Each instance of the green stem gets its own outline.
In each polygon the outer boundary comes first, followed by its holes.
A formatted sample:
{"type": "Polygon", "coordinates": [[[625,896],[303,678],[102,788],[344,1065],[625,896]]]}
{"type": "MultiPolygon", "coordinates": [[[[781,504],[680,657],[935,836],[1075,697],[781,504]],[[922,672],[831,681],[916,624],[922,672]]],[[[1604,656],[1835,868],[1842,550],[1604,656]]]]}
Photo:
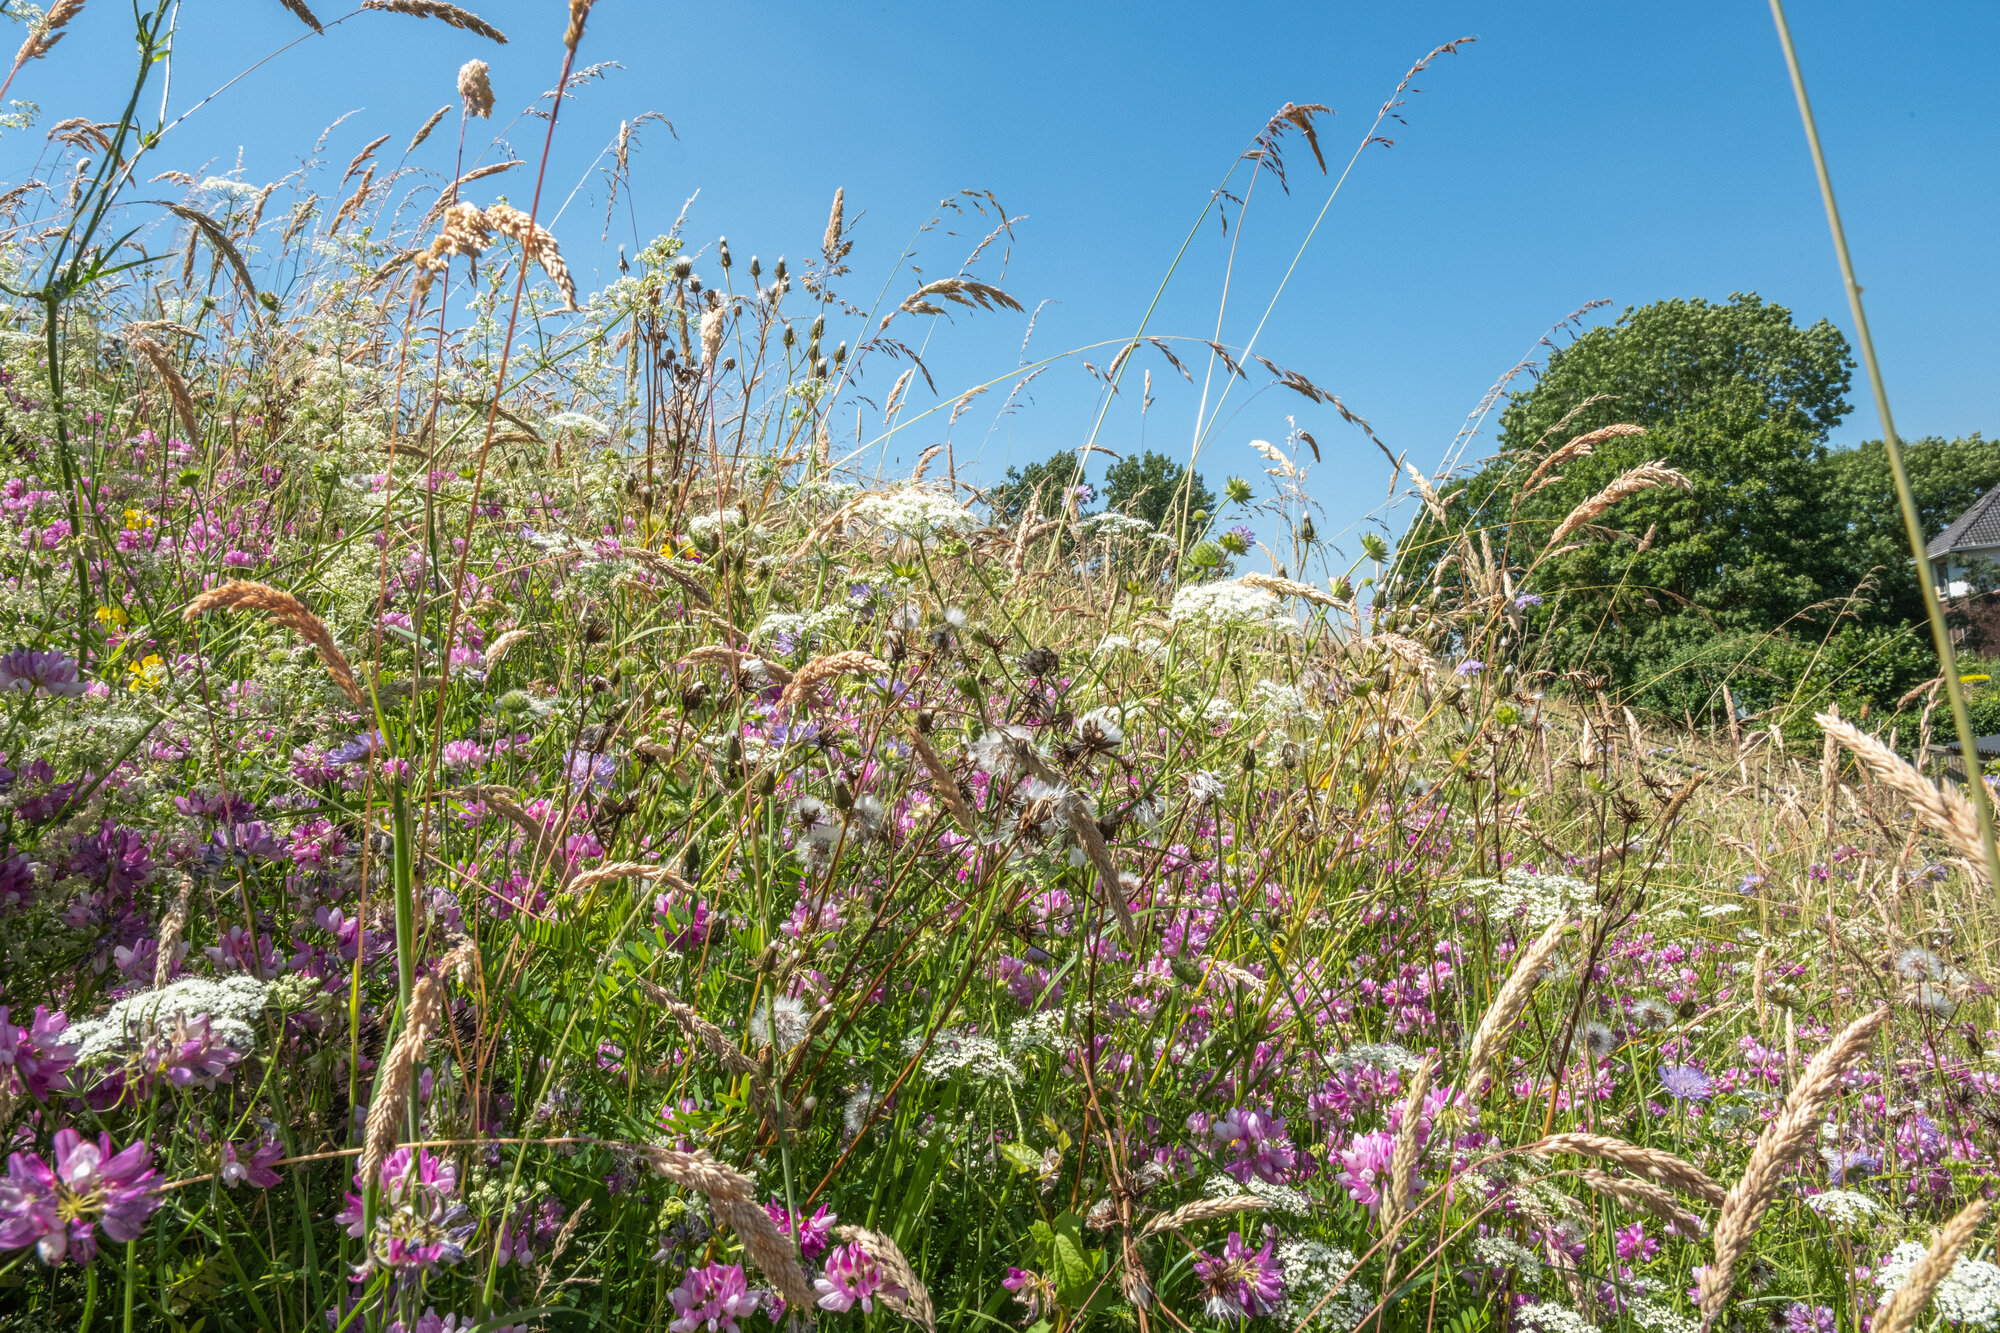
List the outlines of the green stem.
{"type": "Polygon", "coordinates": [[[1926,542],[1893,421],[1884,380],[1873,342],[1827,165],[1782,1],[1771,0],[1771,9],[1798,104],[1856,328],[1857,337],[1882,426],[1886,450],[1945,689],[1965,763],[1966,783],[1977,815],[1988,883],[2000,885],[2000,851],[1996,850],[1992,808],[1978,758],[1978,748],[1955,662],[1955,654],[1936,587],[1930,573],[1926,542]]]}

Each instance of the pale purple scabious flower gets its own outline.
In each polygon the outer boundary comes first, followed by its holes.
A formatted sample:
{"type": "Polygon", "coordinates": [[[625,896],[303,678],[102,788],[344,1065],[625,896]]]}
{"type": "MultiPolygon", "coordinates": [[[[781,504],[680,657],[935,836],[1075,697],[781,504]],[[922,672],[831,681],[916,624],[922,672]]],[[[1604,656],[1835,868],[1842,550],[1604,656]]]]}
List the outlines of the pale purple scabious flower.
{"type": "Polygon", "coordinates": [[[736,1333],[738,1318],[755,1313],[763,1293],[749,1290],[743,1268],[734,1264],[711,1264],[706,1267],[689,1270],[681,1284],[668,1296],[678,1316],[667,1326],[674,1333],[736,1333]]]}
{"type": "Polygon", "coordinates": [[[566,773],[573,792],[580,792],[588,786],[601,790],[609,788],[616,777],[618,762],[614,756],[573,750],[566,757],[566,773]]]}
{"type": "MultiPolygon", "coordinates": [[[[797,1224],[797,1241],[803,1258],[816,1260],[830,1248],[832,1228],[839,1216],[829,1212],[822,1204],[811,1217],[802,1217],[797,1224]]],[[[766,1204],[766,1210],[781,1235],[791,1236],[793,1228],[790,1212],[776,1201],[766,1204]]]]}
{"type": "Polygon", "coordinates": [[[329,764],[337,766],[348,765],[359,761],[374,753],[385,745],[385,738],[379,729],[355,737],[346,743],[327,752],[326,759],[329,764]]]}
{"type": "Polygon", "coordinates": [[[55,1266],[68,1257],[83,1265],[91,1262],[97,1252],[97,1226],[114,1241],[135,1241],[159,1201],[154,1189],[150,1147],[141,1140],[114,1154],[108,1133],[93,1144],[73,1128],[63,1128],[54,1135],[55,1166],[53,1170],[36,1154],[16,1152],[10,1156],[7,1177],[0,1181],[0,1249],[17,1249],[33,1244],[44,1262],[55,1266]]]}
{"type": "Polygon", "coordinates": [[[284,1155],[283,1145],[273,1140],[265,1140],[246,1158],[240,1157],[234,1143],[224,1142],[221,1152],[221,1163],[218,1174],[224,1184],[231,1187],[246,1183],[262,1188],[269,1188],[280,1183],[281,1177],[270,1167],[284,1155]]]}
{"type": "Polygon", "coordinates": [[[70,1046],[60,1040],[68,1022],[64,1013],[37,1006],[31,1025],[24,1028],[8,1022],[9,1007],[0,1004],[0,1089],[8,1086],[7,1071],[36,1101],[45,1101],[50,1090],[68,1088],[66,1070],[75,1062],[70,1046]]]}
{"type": "Polygon", "coordinates": [[[1523,610],[1543,604],[1544,599],[1541,595],[1530,593],[1521,593],[1514,600],[1514,605],[1517,610],[1523,610]]]}
{"type": "Polygon", "coordinates": [[[0,656],[0,689],[65,697],[78,697],[86,691],[88,684],[80,679],[76,662],[61,652],[23,649],[0,656]]]}
{"type": "Polygon", "coordinates": [[[815,1281],[815,1288],[820,1293],[816,1303],[821,1308],[842,1313],[858,1305],[865,1312],[873,1312],[875,1296],[900,1291],[875,1259],[856,1244],[844,1244],[834,1248],[827,1257],[823,1276],[815,1281]]]}
{"type": "Polygon", "coordinates": [[[1336,1178],[1354,1201],[1367,1207],[1372,1214],[1378,1209],[1384,1192],[1388,1187],[1394,1150],[1394,1137],[1386,1131],[1356,1134],[1348,1146],[1338,1152],[1341,1168],[1336,1178]]]}
{"type": "Polygon", "coordinates": [[[1275,1312],[1284,1290],[1282,1267],[1273,1257],[1274,1229],[1267,1227],[1262,1249],[1252,1253],[1237,1232],[1230,1232],[1220,1258],[1201,1251],[1195,1259],[1195,1273],[1208,1292],[1206,1311],[1211,1317],[1245,1319],[1275,1312]]]}
{"type": "Polygon", "coordinates": [[[1677,1101],[1705,1101],[1712,1093],[1712,1083],[1709,1077],[1695,1066],[1666,1066],[1661,1069],[1661,1083],[1666,1092],[1677,1101]]]}
{"type": "Polygon", "coordinates": [[[1467,677],[1477,674],[1485,669],[1485,664],[1477,659],[1467,659],[1460,662],[1454,669],[1455,674],[1460,677],[1467,677]]]}

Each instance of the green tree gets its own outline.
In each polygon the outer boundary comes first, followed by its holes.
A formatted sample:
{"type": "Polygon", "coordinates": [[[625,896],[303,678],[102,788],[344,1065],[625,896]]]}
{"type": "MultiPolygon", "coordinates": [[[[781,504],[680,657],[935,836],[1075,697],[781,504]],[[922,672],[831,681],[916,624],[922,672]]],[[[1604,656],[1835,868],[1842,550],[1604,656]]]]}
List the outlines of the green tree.
{"type": "Polygon", "coordinates": [[[1546,649],[1561,666],[1593,665],[1627,688],[1657,677],[1705,639],[1736,632],[1761,633],[1784,626],[1839,584],[1820,492],[1827,434],[1845,415],[1852,362],[1844,337],[1825,320],[1800,329],[1785,308],[1739,293],[1720,305],[1697,299],[1664,301],[1633,310],[1555,353],[1537,385],[1513,397],[1501,416],[1500,454],[1467,482],[1442,525],[1426,518],[1403,541],[1403,587],[1432,572],[1456,530],[1482,527],[1516,570],[1540,561],[1529,590],[1546,599],[1536,616],[1546,649]],[[1658,487],[1628,498],[1565,543],[1576,549],[1543,552],[1548,538],[1563,518],[1635,465],[1658,459],[1689,477],[1689,488],[1658,487]],[[1602,438],[1591,453],[1549,470],[1530,493],[1525,485],[1553,450],[1586,433],[1615,424],[1637,424],[1645,433],[1602,438]]]}
{"type": "Polygon", "coordinates": [[[1074,451],[1062,450],[1039,462],[1031,463],[1025,469],[1009,467],[1002,482],[989,492],[988,503],[995,517],[1010,523],[1017,522],[1032,502],[1042,515],[1053,515],[1064,507],[1066,491],[1081,482],[1083,469],[1074,451]]]}
{"type": "MultiPolygon", "coordinates": [[[[1876,587],[1869,621],[1897,625],[1920,620],[1924,614],[1919,587],[1883,443],[1878,440],[1829,453],[1823,466],[1822,500],[1835,549],[1829,557],[1854,583],[1873,575],[1876,587]]],[[[2000,481],[2000,441],[1989,441],[1976,434],[1953,440],[1931,437],[1904,444],[1905,466],[1927,542],[1936,536],[2000,481]]]]}
{"type": "Polygon", "coordinates": [[[1157,528],[1165,528],[1173,515],[1178,514],[1181,534],[1201,531],[1202,524],[1193,520],[1194,514],[1214,515],[1217,499],[1198,474],[1156,452],[1149,450],[1115,461],[1106,472],[1102,494],[1105,508],[1143,519],[1157,528]]]}

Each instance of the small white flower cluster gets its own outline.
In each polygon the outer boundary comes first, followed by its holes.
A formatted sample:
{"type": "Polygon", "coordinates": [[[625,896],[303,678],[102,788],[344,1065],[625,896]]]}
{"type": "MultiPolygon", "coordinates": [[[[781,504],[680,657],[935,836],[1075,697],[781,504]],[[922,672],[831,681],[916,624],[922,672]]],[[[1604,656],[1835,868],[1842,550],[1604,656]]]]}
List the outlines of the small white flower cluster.
{"type": "Polygon", "coordinates": [[[851,611],[846,604],[836,604],[805,613],[768,612],[750,633],[750,640],[754,643],[785,634],[796,636],[808,635],[838,621],[849,618],[851,611]]]}
{"type": "Polygon", "coordinates": [[[1743,905],[1736,903],[1716,903],[1704,906],[1699,909],[1699,914],[1704,920],[1734,914],[1743,910],[1743,905]]]}
{"type": "Polygon", "coordinates": [[[1064,1034],[1065,1017],[1061,1010],[1045,1010],[1027,1016],[1011,1026],[1006,1035],[1007,1050],[1014,1053],[1037,1048],[1060,1050],[1066,1045],[1064,1034]]]}
{"type": "Polygon", "coordinates": [[[546,419],[545,426],[554,431],[568,431],[586,435],[601,436],[608,433],[608,428],[604,423],[584,413],[565,410],[546,419]]]}
{"type": "Polygon", "coordinates": [[[1543,1333],[1594,1333],[1594,1325],[1574,1309],[1552,1301],[1544,1301],[1515,1311],[1517,1323],[1522,1326],[1538,1329],[1543,1333]]]}
{"type": "Polygon", "coordinates": [[[1543,1266],[1541,1256],[1531,1249],[1510,1237],[1503,1235],[1490,1235],[1477,1238],[1470,1247],[1475,1260],[1490,1267],[1516,1269],[1524,1281],[1531,1282],[1539,1279],[1543,1266]]]}
{"type": "Polygon", "coordinates": [[[695,516],[688,520],[689,533],[697,540],[706,542],[714,539],[722,530],[744,527],[745,519],[740,509],[730,508],[695,516]]]}
{"type": "Polygon", "coordinates": [[[1078,525],[1078,531],[1082,536],[1110,539],[1170,539],[1170,535],[1157,532],[1151,523],[1137,517],[1114,511],[1107,510],[1084,518],[1078,525]]]}
{"type": "Polygon", "coordinates": [[[1163,641],[1153,636],[1142,636],[1137,642],[1128,636],[1119,633],[1105,636],[1094,651],[1094,655],[1102,656],[1119,651],[1130,651],[1149,660],[1158,660],[1165,655],[1166,647],[1163,641]]]}
{"type": "Polygon", "coordinates": [[[1332,1055],[1328,1062],[1337,1070],[1346,1071],[1361,1067],[1369,1067],[1386,1071],[1411,1072],[1418,1068],[1423,1061],[1401,1045],[1390,1043],[1361,1043],[1332,1055]]]}
{"type": "Polygon", "coordinates": [[[1810,1208],[1831,1224],[1844,1227],[1854,1226],[1880,1211],[1880,1205],[1867,1195],[1856,1191],[1841,1189],[1832,1189],[1807,1197],[1805,1201],[1810,1208]]]}
{"type": "Polygon", "coordinates": [[[1208,729],[1232,726],[1244,716],[1226,699],[1218,696],[1207,699],[1199,708],[1191,706],[1183,710],[1183,717],[1189,724],[1198,724],[1208,729]]]}
{"type": "Polygon", "coordinates": [[[979,526],[976,516],[946,494],[923,487],[911,486],[869,494],[856,502],[855,513],[893,535],[918,541],[937,536],[967,532],[979,526]]]}
{"type": "Polygon", "coordinates": [[[1277,721],[1305,721],[1312,710],[1305,693],[1296,687],[1266,679],[1254,683],[1251,693],[1258,709],[1277,721]]]}
{"type": "MultiPolygon", "coordinates": [[[[934,1080],[945,1080],[962,1071],[976,1082],[1019,1082],[1023,1078],[1020,1069],[1006,1054],[1000,1042],[993,1037],[968,1031],[948,1030],[937,1033],[920,1067],[925,1075],[934,1080]]],[[[924,1045],[924,1034],[916,1031],[905,1038],[901,1046],[906,1055],[915,1056],[924,1045]]]]}
{"type": "Polygon", "coordinates": [[[1237,580],[1227,580],[1186,585],[1177,590],[1168,611],[1168,619],[1177,624],[1186,623],[1214,628],[1237,626],[1252,628],[1294,627],[1295,623],[1285,614],[1282,601],[1272,593],[1237,580]]]}
{"type": "Polygon", "coordinates": [[[1648,1298],[1635,1298],[1628,1304],[1627,1311],[1635,1323],[1652,1333],[1698,1333],[1700,1325],[1697,1320],[1681,1313],[1662,1303],[1648,1298]]]}
{"type": "Polygon", "coordinates": [[[1567,911],[1588,911],[1593,892],[1590,885],[1571,876],[1559,874],[1535,874],[1516,868],[1508,870],[1501,879],[1470,879],[1463,884],[1470,895],[1485,904],[1494,919],[1507,919],[1525,911],[1526,924],[1539,932],[1567,911]]]}
{"type": "Polygon", "coordinates": [[[1255,1178],[1240,1183],[1226,1174],[1218,1173],[1208,1177],[1203,1185],[1204,1195],[1213,1198],[1230,1198],[1246,1193],[1263,1200],[1272,1210],[1298,1216],[1308,1216],[1311,1211],[1311,1202],[1305,1195],[1296,1189],[1255,1178]]]}
{"type": "MultiPolygon", "coordinates": [[[[1936,1309],[1947,1321],[1968,1328],[1988,1328],[2000,1322],[2000,1267],[1990,1262],[1961,1257],[1934,1291],[1933,1300],[1936,1309]]],[[[1928,1248],[1914,1241],[1905,1241],[1898,1244],[1877,1270],[1876,1277],[1885,1299],[1907,1282],[1915,1265],[1925,1257],[1928,1248]]]]}
{"type": "Polygon", "coordinates": [[[206,1014],[210,1016],[210,1031],[234,1049],[248,1052],[255,1044],[255,1033],[249,1022],[264,1008],[268,987],[247,974],[234,974],[218,980],[190,977],[159,989],[143,992],[116,1002],[102,1017],[73,1024],[63,1036],[74,1045],[77,1060],[84,1063],[119,1051],[132,1037],[184,1015],[191,1018],[206,1014]]]}
{"type": "Polygon", "coordinates": [[[1301,1239],[1282,1242],[1276,1252],[1283,1270],[1286,1298],[1280,1322],[1288,1326],[1318,1306],[1305,1327],[1332,1333],[1348,1333],[1372,1313],[1378,1299],[1357,1281],[1344,1281],[1357,1262],[1351,1251],[1301,1239]],[[1320,1302],[1330,1290],[1335,1294],[1320,1302]]]}

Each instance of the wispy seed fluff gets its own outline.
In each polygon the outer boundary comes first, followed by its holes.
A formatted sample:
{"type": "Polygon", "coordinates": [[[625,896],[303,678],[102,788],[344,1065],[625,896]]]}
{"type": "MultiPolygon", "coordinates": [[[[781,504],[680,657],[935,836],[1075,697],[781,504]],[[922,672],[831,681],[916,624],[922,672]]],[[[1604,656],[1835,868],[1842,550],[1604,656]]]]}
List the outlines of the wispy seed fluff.
{"type": "Polygon", "coordinates": [[[490,118],[495,101],[490,82],[490,69],[487,63],[477,58],[464,63],[459,72],[457,85],[467,116],[490,118]]]}

